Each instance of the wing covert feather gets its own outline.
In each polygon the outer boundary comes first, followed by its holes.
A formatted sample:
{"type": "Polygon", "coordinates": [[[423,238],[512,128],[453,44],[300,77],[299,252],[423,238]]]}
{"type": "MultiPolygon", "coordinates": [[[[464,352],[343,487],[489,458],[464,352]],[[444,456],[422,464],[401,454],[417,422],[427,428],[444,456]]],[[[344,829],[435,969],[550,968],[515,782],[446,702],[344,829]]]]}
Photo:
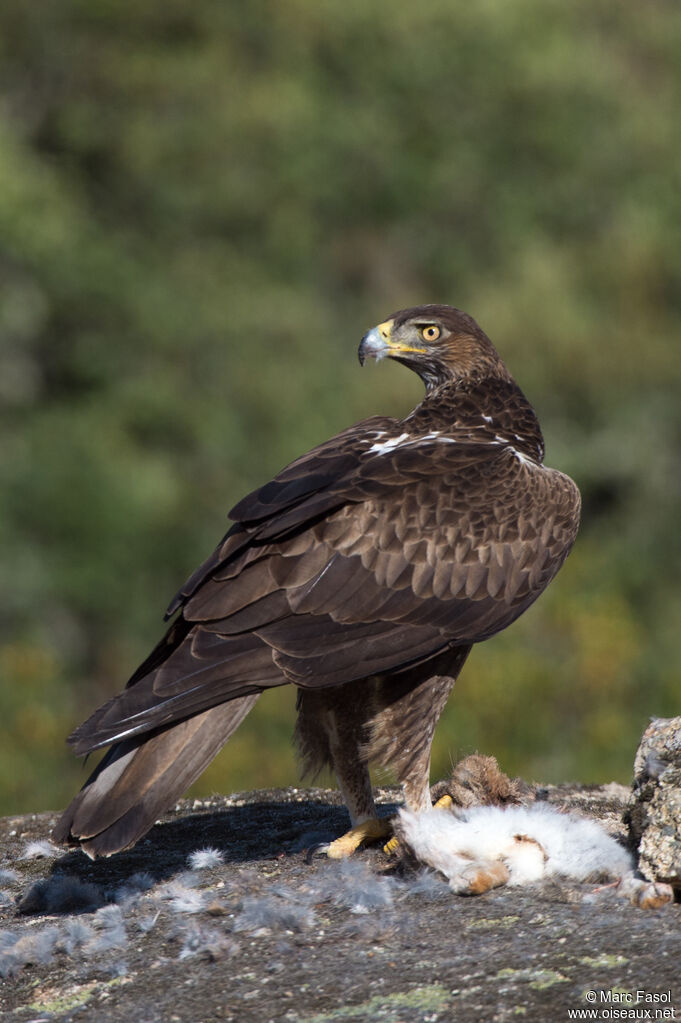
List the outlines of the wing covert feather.
{"type": "Polygon", "coordinates": [[[372,420],[304,456],[233,509],[240,518],[213,554],[189,580],[171,607],[182,607],[184,638],[160,664],[150,658],[148,675],[133,675],[134,684],[78,730],[93,748],[124,732],[130,734],[191,715],[231,698],[290,681],[302,686],[326,686],[396,670],[434,656],[448,646],[469,644],[489,637],[517,618],[540,593],[560,567],[574,538],[579,497],[569,478],[514,453],[514,449],[482,444],[427,443],[428,459],[408,445],[371,454],[372,438],[387,422],[372,420]]]}

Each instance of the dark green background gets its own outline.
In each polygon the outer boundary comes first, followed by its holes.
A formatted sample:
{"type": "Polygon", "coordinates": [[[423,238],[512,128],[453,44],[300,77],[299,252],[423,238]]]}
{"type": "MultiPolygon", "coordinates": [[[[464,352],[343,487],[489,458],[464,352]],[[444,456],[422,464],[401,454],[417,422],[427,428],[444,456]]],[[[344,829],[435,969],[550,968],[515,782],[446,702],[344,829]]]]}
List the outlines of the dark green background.
{"type": "MultiPolygon", "coordinates": [[[[573,474],[584,494],[583,527],[574,553],[545,597],[513,628],[474,651],[437,732],[434,777],[444,774],[452,758],[476,748],[496,754],[506,769],[543,780],[627,780],[638,735],[649,716],[679,713],[681,356],[681,9],[675,0],[613,2],[538,0],[339,2],[316,0],[229,2],[4,1],[0,15],[0,393],[2,408],[0,559],[0,812],[62,806],[84,776],[63,742],[68,731],[122,683],[159,635],[166,601],[226,529],[226,512],[239,497],[304,450],[367,414],[408,412],[420,395],[420,383],[398,364],[358,369],[355,352],[361,333],[399,307],[430,301],[454,303],[479,319],[536,407],[547,438],[547,461],[573,474]]],[[[195,791],[289,783],[297,777],[291,745],[293,691],[268,693],[195,791]]]]}

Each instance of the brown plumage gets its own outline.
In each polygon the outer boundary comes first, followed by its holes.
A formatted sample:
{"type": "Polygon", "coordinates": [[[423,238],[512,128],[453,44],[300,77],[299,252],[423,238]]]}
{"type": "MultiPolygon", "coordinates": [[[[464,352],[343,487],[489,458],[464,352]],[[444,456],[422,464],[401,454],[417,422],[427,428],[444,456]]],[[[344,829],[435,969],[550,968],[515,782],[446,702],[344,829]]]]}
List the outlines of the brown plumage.
{"type": "Polygon", "coordinates": [[[519,805],[525,800],[529,801],[534,798],[531,788],[519,778],[511,779],[501,771],[495,757],[474,753],[463,758],[453,767],[450,777],[435,784],[431,789],[431,798],[434,802],[448,796],[452,807],[466,809],[475,806],[498,806],[519,805]]]}
{"type": "Polygon", "coordinates": [[[178,614],[163,639],[133,675],[124,691],[96,711],[69,739],[78,754],[113,744],[57,825],[56,839],[80,845],[91,855],[110,854],[136,842],[217,753],[265,688],[292,683],[298,690],[297,737],[306,769],[333,766],[354,824],[375,815],[367,764],[372,759],[392,768],[404,786],[407,803],[416,810],[428,805],[430,749],[435,725],[472,644],[492,636],[515,620],[541,593],[567,557],[579,524],[579,492],[569,477],[543,466],[543,440],[535,414],[485,334],[469,316],[448,306],[431,305],[401,311],[365,335],[359,349],[360,360],[389,356],[416,370],[426,385],[426,397],[403,421],[377,416],[355,425],[290,464],[271,481],[239,502],[230,514],[235,525],[171,603],[167,616],[178,614]]]}

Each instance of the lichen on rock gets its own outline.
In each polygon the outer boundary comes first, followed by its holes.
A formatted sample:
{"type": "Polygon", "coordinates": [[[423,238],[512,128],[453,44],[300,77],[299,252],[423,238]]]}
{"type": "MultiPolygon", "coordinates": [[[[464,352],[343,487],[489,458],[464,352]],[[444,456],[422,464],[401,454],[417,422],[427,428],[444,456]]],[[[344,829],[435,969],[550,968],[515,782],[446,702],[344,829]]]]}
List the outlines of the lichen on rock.
{"type": "Polygon", "coordinates": [[[625,819],[629,826],[632,842],[638,853],[638,865],[641,873],[647,880],[661,882],[672,885],[678,894],[681,890],[681,716],[669,719],[654,718],[644,733],[635,758],[633,788],[625,819]]]}

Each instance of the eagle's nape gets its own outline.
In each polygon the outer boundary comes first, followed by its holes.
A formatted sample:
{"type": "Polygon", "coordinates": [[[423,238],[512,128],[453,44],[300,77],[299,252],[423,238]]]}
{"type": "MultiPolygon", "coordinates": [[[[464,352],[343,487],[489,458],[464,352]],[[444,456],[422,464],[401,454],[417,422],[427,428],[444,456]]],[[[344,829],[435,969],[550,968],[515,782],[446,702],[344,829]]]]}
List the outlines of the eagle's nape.
{"type": "Polygon", "coordinates": [[[424,401],[403,421],[377,416],[354,426],[302,456],[232,509],[233,526],[210,557],[190,578],[168,609],[175,616],[167,633],[120,694],[94,713],[70,738],[78,753],[112,745],[56,826],[56,839],[81,846],[91,855],[107,855],[132,845],[199,775],[265,689],[291,683],[298,688],[297,740],[306,770],[333,767],[355,826],[376,818],[367,764],[372,760],[392,768],[403,786],[407,805],[418,810],[428,805],[430,750],[436,722],[472,644],[495,634],[516,619],[548,585],[569,552],[579,523],[579,493],[570,479],[543,465],[543,442],[536,416],[486,336],[469,316],[446,306],[423,306],[398,313],[364,336],[359,360],[389,356],[417,371],[427,387],[424,401]]]}

